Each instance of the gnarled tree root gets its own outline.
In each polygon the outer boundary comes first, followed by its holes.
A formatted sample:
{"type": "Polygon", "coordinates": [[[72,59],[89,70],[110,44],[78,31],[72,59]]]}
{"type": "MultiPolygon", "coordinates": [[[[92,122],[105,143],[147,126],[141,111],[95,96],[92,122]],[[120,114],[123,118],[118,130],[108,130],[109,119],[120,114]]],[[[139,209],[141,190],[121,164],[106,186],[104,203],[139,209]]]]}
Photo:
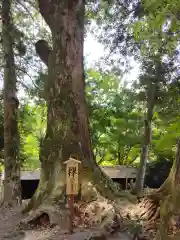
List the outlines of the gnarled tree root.
{"type": "Polygon", "coordinates": [[[62,223],[65,219],[64,219],[66,215],[59,207],[58,205],[54,205],[42,204],[37,209],[30,212],[29,213],[29,214],[25,219],[20,222],[20,228],[24,228],[35,227],[41,225],[47,225],[51,227],[53,227],[57,225],[61,225],[62,223]]]}
{"type": "Polygon", "coordinates": [[[143,219],[143,228],[144,230],[148,235],[150,239],[154,239],[154,237],[156,234],[157,229],[159,228],[158,225],[160,221],[160,206],[162,202],[162,200],[168,195],[167,180],[159,189],[144,197],[141,203],[139,203],[140,212],[139,215],[140,218],[143,219]],[[153,238],[152,236],[153,234],[153,238]]]}
{"type": "MultiPolygon", "coordinates": [[[[121,216],[113,202],[107,200],[102,198],[100,198],[94,201],[87,203],[76,203],[74,206],[74,221],[73,223],[74,227],[78,227],[86,228],[97,227],[101,230],[102,234],[111,234],[119,231],[122,227],[122,220],[121,216]]],[[[62,229],[67,230],[69,218],[69,210],[56,205],[51,205],[47,204],[45,205],[40,205],[37,209],[30,212],[28,217],[25,218],[20,224],[20,229],[40,225],[47,225],[51,227],[59,225],[62,229]]]]}
{"type": "Polygon", "coordinates": [[[159,219],[160,215],[160,201],[153,199],[149,197],[145,197],[143,201],[140,204],[141,211],[140,218],[142,218],[150,222],[157,221],[155,220],[159,219]]]}
{"type": "Polygon", "coordinates": [[[158,220],[160,217],[160,203],[163,199],[164,197],[168,195],[168,185],[169,181],[165,181],[163,185],[156,191],[155,192],[150,194],[145,197],[139,205],[140,209],[141,207],[141,212],[140,217],[148,221],[149,224],[153,223],[153,222],[158,220]]]}

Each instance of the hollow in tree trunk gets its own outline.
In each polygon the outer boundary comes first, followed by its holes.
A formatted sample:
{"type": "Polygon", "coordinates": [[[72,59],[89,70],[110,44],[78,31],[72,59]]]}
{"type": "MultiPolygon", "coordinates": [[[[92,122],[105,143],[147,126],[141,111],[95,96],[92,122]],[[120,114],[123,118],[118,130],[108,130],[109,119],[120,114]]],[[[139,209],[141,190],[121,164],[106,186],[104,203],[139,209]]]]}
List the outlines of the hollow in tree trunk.
{"type": "Polygon", "coordinates": [[[15,204],[20,203],[21,196],[20,179],[20,174],[19,151],[19,141],[17,113],[18,107],[18,101],[16,95],[16,77],[14,57],[13,49],[13,45],[12,32],[13,26],[11,14],[11,0],[2,0],[2,38],[4,58],[4,119],[4,161],[5,167],[4,190],[3,201],[7,204],[15,204]]]}
{"type": "Polygon", "coordinates": [[[51,29],[52,37],[52,49],[49,48],[47,43],[43,40],[39,40],[36,44],[36,51],[42,60],[48,67],[48,81],[44,85],[44,94],[47,104],[47,128],[45,137],[40,151],[41,171],[40,183],[36,192],[25,210],[36,209],[36,214],[42,206],[46,205],[45,209],[52,221],[48,206],[58,204],[62,206],[65,202],[64,200],[65,192],[65,169],[64,162],[71,156],[81,161],[83,166],[82,181],[82,200],[87,201],[97,198],[98,194],[109,198],[114,199],[115,195],[122,196],[118,189],[113,183],[111,179],[104,174],[96,163],[93,155],[90,136],[88,118],[85,96],[85,86],[83,62],[84,23],[84,0],[55,0],[51,1],[45,0],[39,0],[39,9],[41,14],[51,29]]]}

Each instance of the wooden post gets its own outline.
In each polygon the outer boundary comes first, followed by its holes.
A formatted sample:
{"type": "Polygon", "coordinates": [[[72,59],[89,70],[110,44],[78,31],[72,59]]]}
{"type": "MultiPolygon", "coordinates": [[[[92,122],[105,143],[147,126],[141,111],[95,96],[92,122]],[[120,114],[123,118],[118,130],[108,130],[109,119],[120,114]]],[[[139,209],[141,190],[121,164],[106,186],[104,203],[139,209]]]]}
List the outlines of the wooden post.
{"type": "Polygon", "coordinates": [[[72,194],[70,195],[68,195],[68,199],[69,211],[69,233],[72,234],[73,232],[73,226],[74,212],[74,195],[72,194]]]}
{"type": "Polygon", "coordinates": [[[128,188],[128,178],[126,174],[126,191],[128,188]]]}
{"type": "Polygon", "coordinates": [[[73,229],[74,211],[74,196],[79,194],[79,174],[80,170],[79,166],[81,163],[81,162],[75,159],[71,158],[68,158],[70,159],[63,163],[66,164],[66,193],[68,197],[69,213],[69,233],[71,234],[73,233],[73,229]]]}

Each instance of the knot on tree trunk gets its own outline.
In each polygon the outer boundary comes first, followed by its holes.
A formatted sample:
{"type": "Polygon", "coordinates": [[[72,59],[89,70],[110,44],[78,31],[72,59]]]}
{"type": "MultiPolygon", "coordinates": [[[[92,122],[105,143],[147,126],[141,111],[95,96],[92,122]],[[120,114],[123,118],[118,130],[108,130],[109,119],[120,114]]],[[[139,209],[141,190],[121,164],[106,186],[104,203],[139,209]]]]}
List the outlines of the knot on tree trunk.
{"type": "Polygon", "coordinates": [[[52,49],[51,49],[46,41],[41,39],[42,40],[37,41],[35,44],[35,46],[36,52],[45,65],[48,67],[48,63],[49,57],[52,51],[52,49]]]}

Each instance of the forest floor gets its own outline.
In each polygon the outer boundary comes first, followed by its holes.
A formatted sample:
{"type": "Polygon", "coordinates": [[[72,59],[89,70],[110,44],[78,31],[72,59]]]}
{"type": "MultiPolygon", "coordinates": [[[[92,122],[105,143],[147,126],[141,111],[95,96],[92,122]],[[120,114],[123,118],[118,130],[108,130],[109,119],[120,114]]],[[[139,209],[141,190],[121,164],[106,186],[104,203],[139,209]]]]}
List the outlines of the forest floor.
{"type": "MultiPolygon", "coordinates": [[[[92,239],[103,240],[106,238],[95,238],[89,237],[94,234],[98,234],[98,229],[78,228],[74,229],[74,233],[71,235],[68,234],[68,222],[65,224],[63,229],[59,227],[49,228],[51,227],[45,227],[31,228],[27,230],[22,230],[18,227],[20,222],[24,217],[21,212],[22,207],[13,208],[1,207],[0,210],[0,240],[39,240],[90,240],[92,239]]],[[[136,216],[138,212],[138,205],[134,203],[134,204],[125,199],[120,200],[118,206],[121,212],[122,218],[126,219],[130,218],[136,222],[137,221],[136,216]]],[[[119,240],[117,239],[126,240],[133,240],[133,235],[129,231],[129,229],[123,229],[123,230],[107,238],[107,240],[119,240]]],[[[131,224],[132,226],[132,221],[131,224]]],[[[135,225],[134,228],[135,230],[135,225]]]]}

